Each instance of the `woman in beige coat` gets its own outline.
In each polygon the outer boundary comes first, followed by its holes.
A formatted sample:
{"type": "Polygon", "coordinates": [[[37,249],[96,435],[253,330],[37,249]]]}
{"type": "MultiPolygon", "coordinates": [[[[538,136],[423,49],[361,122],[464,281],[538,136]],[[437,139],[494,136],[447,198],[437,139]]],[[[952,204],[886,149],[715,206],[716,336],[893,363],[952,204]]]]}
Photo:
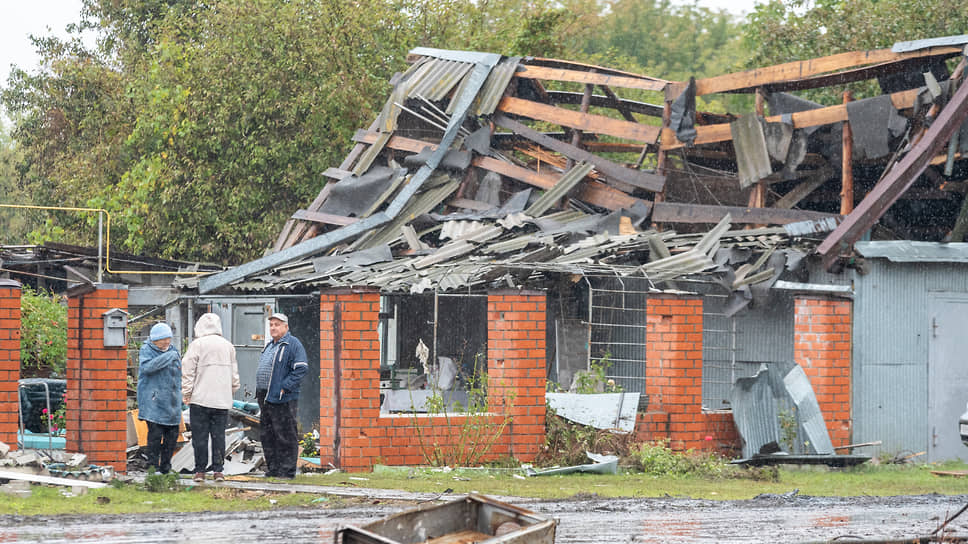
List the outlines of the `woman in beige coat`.
{"type": "Polygon", "coordinates": [[[194,328],[195,338],[188,347],[182,360],[182,391],[184,403],[189,405],[189,411],[195,462],[194,481],[204,481],[206,471],[212,471],[215,481],[222,481],[225,455],[225,433],[228,411],[232,406],[234,392],[240,388],[240,383],[235,348],[223,335],[220,317],[212,312],[201,315],[194,328]],[[211,440],[211,465],[209,465],[209,440],[211,440]]]}

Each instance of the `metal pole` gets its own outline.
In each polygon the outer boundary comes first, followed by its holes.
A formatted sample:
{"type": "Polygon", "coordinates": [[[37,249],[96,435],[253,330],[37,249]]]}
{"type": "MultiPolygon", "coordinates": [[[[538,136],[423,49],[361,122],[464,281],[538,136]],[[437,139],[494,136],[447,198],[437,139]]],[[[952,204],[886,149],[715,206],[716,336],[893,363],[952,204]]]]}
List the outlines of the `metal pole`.
{"type": "Polygon", "coordinates": [[[103,244],[103,212],[99,211],[98,214],[98,266],[97,283],[102,283],[102,274],[103,268],[102,264],[103,244]]]}

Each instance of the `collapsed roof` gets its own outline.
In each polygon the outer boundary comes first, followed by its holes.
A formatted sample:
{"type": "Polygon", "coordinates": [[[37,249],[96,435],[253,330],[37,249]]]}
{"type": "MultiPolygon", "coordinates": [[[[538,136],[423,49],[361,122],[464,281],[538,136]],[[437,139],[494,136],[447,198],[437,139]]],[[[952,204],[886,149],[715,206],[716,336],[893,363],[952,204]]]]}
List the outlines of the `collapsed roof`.
{"type": "Polygon", "coordinates": [[[968,85],[962,85],[968,35],[896,44],[892,49],[854,52],[686,82],[671,81],[569,61],[421,48],[411,51],[409,70],[394,77],[392,94],[372,125],[353,136],[357,144],[340,165],[325,172],[332,179],[306,209],[296,211],[280,233],[272,254],[198,281],[199,291],[371,285],[390,292],[414,292],[500,285],[528,286],[544,280],[547,273],[631,275],[661,281],[721,268],[728,259],[733,283],[776,281],[780,268],[771,256],[815,238],[808,246],[830,264],[873,226],[892,237],[961,241],[968,226],[962,203],[968,186],[968,85]],[[824,107],[789,93],[876,79],[883,95],[824,107]],[[720,93],[754,93],[755,111],[742,116],[696,111],[696,98],[720,93]],[[748,249],[744,263],[718,256],[723,246],[748,249]],[[657,106],[637,98],[651,94],[663,103],[657,106]]]}

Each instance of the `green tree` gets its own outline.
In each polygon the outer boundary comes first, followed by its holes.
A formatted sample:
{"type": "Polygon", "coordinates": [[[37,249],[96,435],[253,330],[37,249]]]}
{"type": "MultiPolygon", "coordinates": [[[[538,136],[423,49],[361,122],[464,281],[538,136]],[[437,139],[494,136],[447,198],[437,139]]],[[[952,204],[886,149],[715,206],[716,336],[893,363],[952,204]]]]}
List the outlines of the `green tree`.
{"type": "Polygon", "coordinates": [[[752,54],[749,60],[750,68],[807,59],[849,51],[873,49],[890,47],[894,42],[963,34],[968,26],[968,12],[961,1],[953,0],[808,0],[771,0],[756,6],[744,30],[744,41],[752,54]]]}

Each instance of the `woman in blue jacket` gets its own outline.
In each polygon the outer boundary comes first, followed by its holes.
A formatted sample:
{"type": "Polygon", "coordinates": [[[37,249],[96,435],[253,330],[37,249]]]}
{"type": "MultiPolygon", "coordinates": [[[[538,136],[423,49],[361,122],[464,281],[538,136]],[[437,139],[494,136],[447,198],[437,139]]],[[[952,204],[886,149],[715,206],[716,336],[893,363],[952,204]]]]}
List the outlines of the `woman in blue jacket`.
{"type": "Polygon", "coordinates": [[[181,408],[181,383],[182,375],[180,354],[172,345],[172,330],[166,323],[157,323],[150,330],[149,337],[140,349],[139,358],[139,373],[137,397],[139,411],[138,418],[147,422],[148,431],[147,442],[147,464],[163,474],[171,470],[171,460],[177,442],[182,413],[181,408]]]}

